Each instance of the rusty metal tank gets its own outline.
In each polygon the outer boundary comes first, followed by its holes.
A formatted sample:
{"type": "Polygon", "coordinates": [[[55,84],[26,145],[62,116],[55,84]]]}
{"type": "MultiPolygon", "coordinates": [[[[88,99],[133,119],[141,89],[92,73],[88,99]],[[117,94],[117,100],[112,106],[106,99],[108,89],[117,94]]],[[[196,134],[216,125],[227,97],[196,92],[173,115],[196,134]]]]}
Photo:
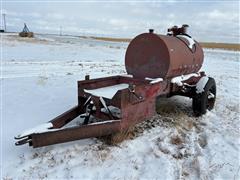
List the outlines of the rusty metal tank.
{"type": "Polygon", "coordinates": [[[161,78],[165,79],[191,73],[198,72],[202,65],[204,56],[202,48],[198,42],[192,39],[189,35],[185,34],[171,35],[159,35],[154,33],[152,29],[148,33],[144,33],[139,35],[132,40],[129,45],[126,52],[125,59],[125,64],[127,73],[132,75],[137,78],[161,78]]]}

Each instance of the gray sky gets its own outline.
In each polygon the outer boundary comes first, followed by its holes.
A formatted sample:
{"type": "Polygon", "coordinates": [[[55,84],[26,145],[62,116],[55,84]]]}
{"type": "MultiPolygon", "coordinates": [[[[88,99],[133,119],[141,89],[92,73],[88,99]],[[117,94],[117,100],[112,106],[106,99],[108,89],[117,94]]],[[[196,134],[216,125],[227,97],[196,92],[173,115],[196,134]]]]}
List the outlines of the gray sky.
{"type": "Polygon", "coordinates": [[[149,28],[154,28],[156,33],[166,33],[167,28],[174,25],[190,24],[189,32],[194,38],[200,41],[225,42],[239,42],[239,1],[208,1],[204,0],[200,1],[128,1],[121,2],[113,1],[93,1],[89,2],[65,1],[35,1],[31,0],[23,1],[13,1],[10,0],[2,2],[2,12],[6,13],[7,25],[7,30],[12,31],[21,31],[25,21],[31,31],[45,33],[58,33],[61,25],[64,34],[85,35],[111,36],[118,37],[132,37],[140,33],[148,31],[149,28]]]}

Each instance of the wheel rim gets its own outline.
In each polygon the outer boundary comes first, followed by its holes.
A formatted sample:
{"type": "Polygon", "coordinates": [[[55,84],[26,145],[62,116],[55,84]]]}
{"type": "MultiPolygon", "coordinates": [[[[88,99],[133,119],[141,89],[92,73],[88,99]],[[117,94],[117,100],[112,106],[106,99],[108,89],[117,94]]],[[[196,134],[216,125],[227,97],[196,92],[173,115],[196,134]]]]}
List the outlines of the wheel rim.
{"type": "Polygon", "coordinates": [[[209,110],[213,109],[216,97],[216,92],[214,86],[213,86],[208,90],[207,94],[207,98],[206,96],[207,100],[207,105],[206,103],[207,107],[205,107],[209,110]]]}

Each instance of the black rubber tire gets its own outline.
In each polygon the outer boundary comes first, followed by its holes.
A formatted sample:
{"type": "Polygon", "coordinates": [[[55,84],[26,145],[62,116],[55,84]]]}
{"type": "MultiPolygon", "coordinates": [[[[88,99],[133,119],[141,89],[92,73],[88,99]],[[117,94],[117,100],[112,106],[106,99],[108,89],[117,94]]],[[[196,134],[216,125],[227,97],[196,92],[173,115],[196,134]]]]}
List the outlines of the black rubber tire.
{"type": "Polygon", "coordinates": [[[214,107],[215,102],[216,98],[216,84],[214,79],[210,77],[209,77],[208,81],[204,88],[204,92],[197,94],[193,97],[192,104],[193,111],[195,116],[200,116],[206,113],[207,110],[211,111],[214,107]],[[215,96],[210,98],[209,99],[210,94],[211,93],[215,96]]]}

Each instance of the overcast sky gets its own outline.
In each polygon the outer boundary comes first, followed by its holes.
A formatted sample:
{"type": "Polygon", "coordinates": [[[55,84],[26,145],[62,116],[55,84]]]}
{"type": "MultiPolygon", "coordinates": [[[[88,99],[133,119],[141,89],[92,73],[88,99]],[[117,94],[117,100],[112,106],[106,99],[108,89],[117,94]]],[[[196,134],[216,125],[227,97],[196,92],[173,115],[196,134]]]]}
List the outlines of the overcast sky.
{"type": "Polygon", "coordinates": [[[8,0],[2,2],[2,12],[6,13],[7,27],[7,31],[18,31],[22,30],[25,21],[31,31],[45,33],[58,33],[61,25],[64,34],[85,35],[91,34],[101,36],[128,37],[132,37],[140,33],[148,31],[149,28],[153,28],[158,33],[166,33],[167,28],[174,25],[190,24],[189,32],[194,38],[200,41],[227,42],[239,42],[239,1],[208,1],[204,0],[198,1],[146,1],[142,2],[134,1],[126,1],[122,2],[112,1],[94,1],[88,2],[64,1],[35,1],[31,0],[23,1],[14,1],[8,0]]]}

